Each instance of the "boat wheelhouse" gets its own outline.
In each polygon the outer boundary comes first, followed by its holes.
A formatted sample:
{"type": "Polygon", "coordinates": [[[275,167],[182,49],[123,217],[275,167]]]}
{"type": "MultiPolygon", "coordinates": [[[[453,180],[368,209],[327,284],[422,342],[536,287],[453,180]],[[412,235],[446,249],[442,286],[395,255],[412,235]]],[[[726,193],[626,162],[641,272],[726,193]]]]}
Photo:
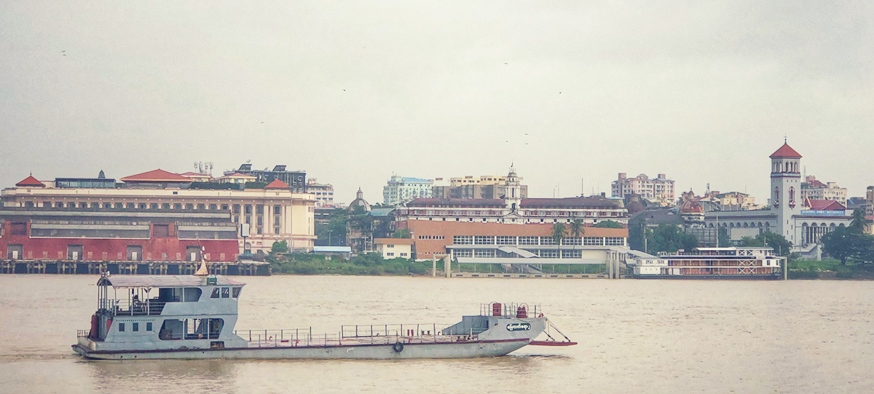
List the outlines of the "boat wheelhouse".
{"type": "Polygon", "coordinates": [[[780,279],[784,273],[786,258],[774,255],[772,247],[701,247],[688,252],[681,250],[677,253],[672,255],[663,254],[656,258],[644,257],[633,259],[628,263],[633,269],[633,276],[637,278],[681,278],[704,279],[780,279]]]}

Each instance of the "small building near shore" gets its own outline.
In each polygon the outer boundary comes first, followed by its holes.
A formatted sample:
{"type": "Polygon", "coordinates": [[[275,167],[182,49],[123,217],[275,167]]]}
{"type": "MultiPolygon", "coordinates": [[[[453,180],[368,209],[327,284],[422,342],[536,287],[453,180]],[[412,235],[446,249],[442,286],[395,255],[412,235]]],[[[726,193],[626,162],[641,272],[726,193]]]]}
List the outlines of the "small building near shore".
{"type": "Polygon", "coordinates": [[[402,238],[378,238],[374,240],[376,251],[385,259],[403,258],[408,259],[413,257],[413,246],[414,242],[412,239],[402,238]]]}

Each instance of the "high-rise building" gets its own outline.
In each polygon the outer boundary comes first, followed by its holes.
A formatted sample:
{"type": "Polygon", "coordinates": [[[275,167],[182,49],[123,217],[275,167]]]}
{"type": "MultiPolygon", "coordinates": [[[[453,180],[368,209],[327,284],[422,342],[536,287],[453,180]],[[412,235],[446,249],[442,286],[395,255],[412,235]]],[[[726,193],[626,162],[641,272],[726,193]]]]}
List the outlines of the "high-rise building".
{"type": "Polygon", "coordinates": [[[835,182],[830,182],[824,183],[816,179],[815,176],[809,175],[811,176],[806,176],[805,180],[801,185],[801,196],[802,200],[806,199],[817,200],[825,200],[836,201],[844,205],[847,205],[847,189],[845,188],[838,187],[835,182]]]}
{"type": "MultiPolygon", "coordinates": [[[[437,178],[432,189],[432,198],[439,198],[470,199],[501,199],[509,194],[506,184],[508,176],[484,175],[478,177],[470,176],[449,178],[449,182],[444,182],[442,178],[437,178]]],[[[522,198],[528,198],[528,186],[520,184],[519,189],[522,198]]]]}
{"type": "Polygon", "coordinates": [[[269,183],[276,179],[278,179],[288,185],[290,190],[295,193],[306,193],[306,171],[286,171],[286,165],[276,165],[273,170],[253,170],[250,163],[241,164],[239,170],[226,172],[225,175],[233,175],[236,173],[254,176],[256,181],[261,182],[269,183]]]}
{"type": "Polygon", "coordinates": [[[383,190],[384,204],[394,206],[410,201],[417,198],[431,198],[433,181],[432,179],[425,179],[408,177],[404,177],[393,175],[387,183],[383,190]]]}
{"type": "Polygon", "coordinates": [[[316,199],[316,207],[329,207],[334,205],[334,190],[332,184],[323,184],[317,183],[315,178],[311,178],[307,180],[307,192],[314,195],[316,199]]]}
{"type": "Polygon", "coordinates": [[[624,198],[627,195],[637,195],[651,201],[658,202],[664,205],[673,203],[675,197],[674,186],[674,180],[666,179],[665,174],[658,174],[657,178],[649,178],[646,174],[641,174],[636,177],[632,178],[627,177],[626,173],[619,173],[617,180],[612,182],[611,187],[612,197],[624,198]]]}

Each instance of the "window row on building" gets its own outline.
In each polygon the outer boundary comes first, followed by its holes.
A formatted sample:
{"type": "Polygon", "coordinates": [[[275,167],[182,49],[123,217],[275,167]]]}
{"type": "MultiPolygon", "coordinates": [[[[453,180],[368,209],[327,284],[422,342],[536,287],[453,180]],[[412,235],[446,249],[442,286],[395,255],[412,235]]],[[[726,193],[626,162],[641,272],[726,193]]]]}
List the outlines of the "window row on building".
{"type": "MultiPolygon", "coordinates": [[[[481,235],[475,236],[461,235],[453,236],[453,245],[496,245],[519,246],[525,246],[546,245],[553,246],[557,245],[555,238],[548,236],[497,236],[481,235]]],[[[625,238],[621,237],[565,237],[560,240],[561,246],[574,246],[578,245],[593,246],[621,246],[625,244],[625,238]]]]}
{"type": "MultiPolygon", "coordinates": [[[[453,256],[460,258],[522,258],[521,256],[511,253],[506,253],[496,249],[454,249],[453,256]]],[[[540,258],[582,259],[582,250],[567,250],[545,249],[525,249],[540,258]]]]}

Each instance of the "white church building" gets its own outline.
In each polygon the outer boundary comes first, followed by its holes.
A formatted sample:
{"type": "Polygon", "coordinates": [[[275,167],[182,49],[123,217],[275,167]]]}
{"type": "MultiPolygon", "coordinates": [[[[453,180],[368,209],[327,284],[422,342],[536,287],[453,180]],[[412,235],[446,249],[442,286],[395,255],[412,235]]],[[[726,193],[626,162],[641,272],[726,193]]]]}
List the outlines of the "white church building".
{"type": "Polygon", "coordinates": [[[803,253],[815,253],[822,236],[834,230],[839,226],[850,224],[852,212],[837,201],[801,199],[801,155],[785,143],[770,156],[771,161],[770,178],[770,196],[768,208],[760,210],[734,211],[722,212],[718,211],[706,212],[705,225],[710,228],[720,227],[727,229],[732,241],[738,240],[746,236],[753,237],[767,231],[783,235],[793,246],[793,251],[803,253]]]}

